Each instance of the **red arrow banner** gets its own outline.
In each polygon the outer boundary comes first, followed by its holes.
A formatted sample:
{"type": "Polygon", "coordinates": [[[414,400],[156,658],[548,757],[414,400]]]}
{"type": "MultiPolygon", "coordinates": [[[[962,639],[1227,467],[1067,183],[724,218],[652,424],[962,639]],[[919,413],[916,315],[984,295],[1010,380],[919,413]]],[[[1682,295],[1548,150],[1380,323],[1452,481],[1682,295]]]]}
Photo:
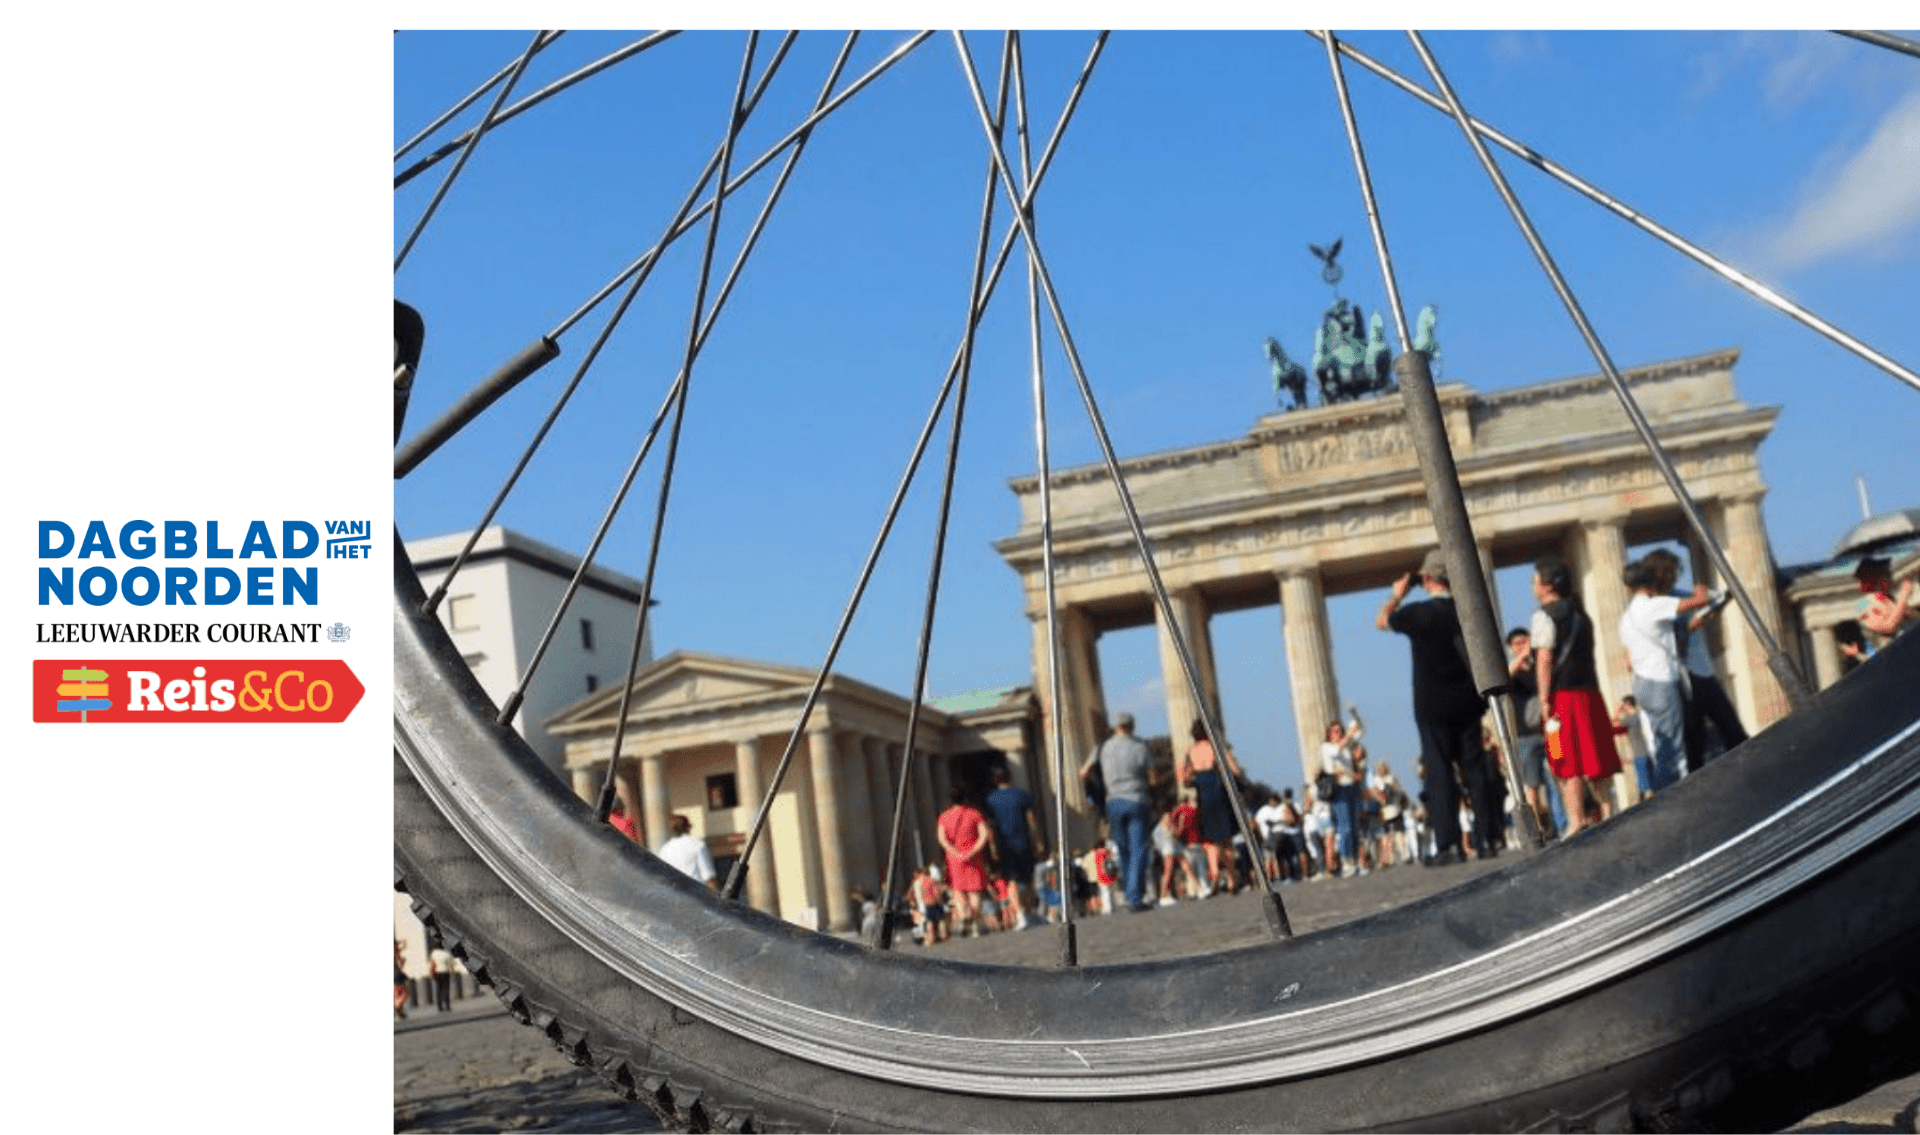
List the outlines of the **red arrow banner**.
{"type": "Polygon", "coordinates": [[[137,661],[91,659],[75,661],[35,660],[33,664],[33,721],[48,723],[283,722],[336,723],[345,720],[366,690],[343,660],[177,660],[137,661]]]}

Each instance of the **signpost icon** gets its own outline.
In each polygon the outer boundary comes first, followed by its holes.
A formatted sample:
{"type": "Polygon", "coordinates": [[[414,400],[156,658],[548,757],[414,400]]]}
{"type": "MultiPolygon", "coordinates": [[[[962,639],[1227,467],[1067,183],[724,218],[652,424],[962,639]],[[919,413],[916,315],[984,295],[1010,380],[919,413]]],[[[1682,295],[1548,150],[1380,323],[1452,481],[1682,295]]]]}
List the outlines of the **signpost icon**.
{"type": "Polygon", "coordinates": [[[113,703],[104,696],[109,692],[106,683],[108,675],[104,670],[89,668],[61,670],[62,683],[56,687],[56,693],[63,699],[57,702],[56,709],[61,712],[80,712],[83,723],[86,711],[111,709],[113,703]]]}

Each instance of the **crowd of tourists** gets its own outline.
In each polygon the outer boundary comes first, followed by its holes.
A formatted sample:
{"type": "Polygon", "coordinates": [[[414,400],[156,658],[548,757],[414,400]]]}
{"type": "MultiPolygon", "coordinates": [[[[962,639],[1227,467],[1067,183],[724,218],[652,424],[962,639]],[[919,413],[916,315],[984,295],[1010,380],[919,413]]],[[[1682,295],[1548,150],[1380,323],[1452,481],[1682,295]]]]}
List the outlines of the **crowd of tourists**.
{"type": "MultiPolygon", "coordinates": [[[[1621,581],[1629,596],[1617,629],[1633,691],[1609,709],[1601,693],[1595,627],[1563,561],[1550,555],[1535,562],[1531,587],[1539,605],[1528,623],[1506,634],[1516,751],[1507,762],[1470,669],[1444,557],[1436,550],[1394,583],[1375,625],[1409,639],[1419,782],[1410,794],[1385,761],[1370,760],[1358,707],[1327,723],[1309,783],[1268,792],[1250,820],[1259,845],[1249,850],[1229,797],[1231,782],[1250,808],[1249,786],[1230,746],[1215,746],[1203,721],[1193,722],[1169,784],[1126,711],[1078,770],[1105,833],[1089,847],[1070,849],[1065,880],[1049,849],[1033,798],[999,766],[993,789],[977,804],[957,785],[935,827],[941,856],[915,870],[905,892],[914,939],[925,944],[1058,922],[1069,904],[1076,915],[1141,912],[1254,887],[1363,876],[1400,865],[1438,866],[1494,857],[1517,844],[1516,806],[1547,839],[1569,837],[1614,815],[1618,802],[1650,798],[1748,737],[1707,651],[1703,627],[1725,607],[1728,596],[1699,584],[1680,590],[1678,556],[1659,548],[1628,564],[1621,581]],[[1615,780],[1630,763],[1637,793],[1617,793],[1615,780]]],[[[1859,619],[1837,637],[1851,665],[1859,665],[1887,638],[1916,620],[1912,579],[1895,587],[1881,559],[1861,563],[1859,619]]],[[[710,887],[717,885],[713,862],[683,816],[675,815],[662,857],[710,887]]],[[[853,895],[868,931],[879,911],[871,896],[853,895]]],[[[632,822],[617,805],[609,821],[632,836],[632,822]]]]}

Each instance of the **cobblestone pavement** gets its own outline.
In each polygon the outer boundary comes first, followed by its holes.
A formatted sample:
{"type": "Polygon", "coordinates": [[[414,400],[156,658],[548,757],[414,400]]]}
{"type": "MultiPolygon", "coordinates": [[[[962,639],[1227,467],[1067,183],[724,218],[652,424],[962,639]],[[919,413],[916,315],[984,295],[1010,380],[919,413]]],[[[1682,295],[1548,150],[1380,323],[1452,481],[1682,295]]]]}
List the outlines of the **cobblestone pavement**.
{"type": "Polygon", "coordinates": [[[662,1129],[646,1106],[619,1097],[593,1072],[570,1064],[543,1034],[511,1018],[490,990],[482,989],[474,996],[452,1002],[451,1011],[439,1014],[427,1006],[411,1007],[408,1020],[394,1022],[394,1130],[398,1132],[658,1132],[662,1129]]]}
{"type": "MultiPolygon", "coordinates": [[[[589,1071],[570,1065],[543,1035],[510,1019],[488,990],[456,1003],[448,1014],[416,1007],[395,1029],[395,1131],[655,1132],[662,1129],[645,1106],[619,1098],[589,1071]]],[[[1149,912],[1080,919],[1077,934],[1081,964],[1092,965],[1182,956],[1263,941],[1269,937],[1256,894],[1244,894],[1183,903],[1149,912]]],[[[1280,892],[1295,933],[1307,933],[1423,898],[1505,864],[1504,859],[1443,868],[1397,867],[1370,876],[1284,886],[1280,892]]],[[[1884,1085],[1847,1104],[1811,1116],[1787,1130],[1802,1135],[1817,1133],[1913,1132],[1920,1101],[1920,1074],[1884,1085]]],[[[951,941],[927,949],[928,955],[994,964],[1050,966],[1056,963],[1060,936],[1052,927],[951,941]]],[[[899,948],[916,952],[924,949],[910,943],[899,948]]]]}

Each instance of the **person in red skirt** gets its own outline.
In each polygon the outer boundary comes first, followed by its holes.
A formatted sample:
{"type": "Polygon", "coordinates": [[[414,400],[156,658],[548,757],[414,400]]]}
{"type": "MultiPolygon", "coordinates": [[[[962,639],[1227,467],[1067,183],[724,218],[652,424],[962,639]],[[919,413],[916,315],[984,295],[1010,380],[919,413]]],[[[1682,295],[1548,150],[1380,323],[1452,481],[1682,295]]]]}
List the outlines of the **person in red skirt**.
{"type": "Polygon", "coordinates": [[[951,806],[938,817],[937,832],[939,843],[946,853],[949,889],[955,897],[955,911],[967,936],[978,937],[981,931],[982,896],[987,886],[987,859],[993,831],[979,810],[966,803],[964,790],[956,785],[950,792],[951,806]]]}
{"type": "Polygon", "coordinates": [[[1558,557],[1548,556],[1536,561],[1532,590],[1541,606],[1532,617],[1531,634],[1544,730],[1548,737],[1550,767],[1559,783],[1568,816],[1567,837],[1589,824],[1584,800],[1591,783],[1603,820],[1612,814],[1607,782],[1621,771],[1611,718],[1598,684],[1593,623],[1574,593],[1568,568],[1558,557]]]}

